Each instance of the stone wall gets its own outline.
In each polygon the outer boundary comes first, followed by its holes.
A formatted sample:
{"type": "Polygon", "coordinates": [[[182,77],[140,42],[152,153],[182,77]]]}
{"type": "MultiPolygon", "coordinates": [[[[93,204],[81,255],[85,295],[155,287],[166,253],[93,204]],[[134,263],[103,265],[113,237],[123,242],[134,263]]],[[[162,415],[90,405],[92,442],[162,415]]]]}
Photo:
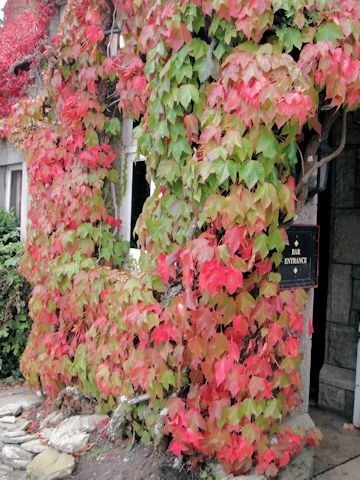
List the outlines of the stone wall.
{"type": "MultiPolygon", "coordinates": [[[[335,160],[332,166],[331,221],[330,255],[328,293],[326,321],[326,336],[325,363],[320,372],[319,397],[320,406],[345,413],[351,419],[353,412],[358,333],[360,314],[360,130],[358,121],[353,116],[349,116],[347,146],[341,156],[335,160]]],[[[340,134],[338,125],[334,133],[334,138],[338,139],[340,134]]]]}

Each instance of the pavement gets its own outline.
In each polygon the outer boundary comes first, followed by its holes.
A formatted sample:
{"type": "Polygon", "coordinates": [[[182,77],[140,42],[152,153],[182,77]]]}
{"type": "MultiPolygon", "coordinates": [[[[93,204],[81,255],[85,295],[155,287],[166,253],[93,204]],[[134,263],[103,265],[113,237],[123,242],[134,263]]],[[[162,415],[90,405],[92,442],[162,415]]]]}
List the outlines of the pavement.
{"type": "Polygon", "coordinates": [[[341,465],[339,465],[313,478],[317,480],[360,480],[360,457],[356,457],[356,458],[348,461],[341,465]]]}
{"type": "Polygon", "coordinates": [[[337,414],[312,407],[309,413],[315,424],[323,432],[323,439],[318,447],[314,451],[314,479],[319,480],[360,480],[360,429],[353,428],[351,424],[351,420],[337,414]]]}
{"type": "Polygon", "coordinates": [[[5,408],[10,405],[15,405],[22,406],[27,408],[33,405],[39,401],[39,397],[34,392],[30,391],[28,387],[24,386],[18,386],[0,390],[0,409],[5,408]]]}
{"type": "MultiPolygon", "coordinates": [[[[322,410],[311,406],[309,413],[315,424],[319,427],[323,434],[323,439],[320,444],[314,451],[314,474],[313,479],[320,480],[360,480],[360,429],[353,428],[349,420],[340,415],[322,410]]],[[[39,401],[39,396],[32,392],[25,386],[20,386],[7,389],[0,390],[0,411],[8,406],[12,407],[18,405],[27,408],[39,401]]],[[[18,477],[14,476],[13,479],[18,480],[18,477]]],[[[3,478],[0,471],[0,480],[3,478]]]]}

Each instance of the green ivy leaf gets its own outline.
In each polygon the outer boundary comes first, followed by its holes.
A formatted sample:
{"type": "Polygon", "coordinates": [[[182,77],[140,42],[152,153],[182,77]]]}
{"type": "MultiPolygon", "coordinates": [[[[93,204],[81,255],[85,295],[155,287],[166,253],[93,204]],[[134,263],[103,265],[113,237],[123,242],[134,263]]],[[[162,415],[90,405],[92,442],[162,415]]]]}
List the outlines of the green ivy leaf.
{"type": "Polygon", "coordinates": [[[298,160],[297,157],[297,145],[295,141],[292,141],[284,150],[284,152],[287,158],[288,162],[290,166],[294,166],[296,165],[298,160]]]}
{"type": "Polygon", "coordinates": [[[244,425],[241,429],[242,436],[244,437],[249,445],[255,442],[257,436],[256,429],[255,429],[253,424],[249,423],[249,424],[244,425]]]}
{"type": "Polygon", "coordinates": [[[282,261],[283,257],[281,253],[279,252],[274,252],[271,257],[271,262],[276,266],[274,267],[278,268],[282,261]]]}
{"type": "Polygon", "coordinates": [[[264,180],[265,176],[264,168],[260,162],[252,160],[247,160],[240,166],[239,171],[239,179],[244,181],[250,190],[259,180],[262,181],[264,180]]]}
{"type": "Polygon", "coordinates": [[[300,50],[302,45],[302,37],[299,29],[283,26],[278,28],[276,33],[281,42],[284,46],[287,53],[290,53],[293,49],[295,47],[300,50]]]}
{"type": "Polygon", "coordinates": [[[107,119],[104,126],[105,132],[106,133],[109,135],[115,136],[119,135],[119,134],[121,130],[121,125],[120,120],[116,117],[113,118],[109,120],[107,119]]]}
{"type": "Polygon", "coordinates": [[[165,390],[169,390],[169,387],[172,386],[176,386],[176,380],[174,372],[170,371],[171,370],[166,370],[160,374],[160,379],[162,384],[165,389],[165,390]]]}
{"type": "Polygon", "coordinates": [[[264,417],[267,418],[275,418],[280,419],[282,418],[281,409],[281,405],[280,400],[276,399],[271,399],[266,402],[266,407],[264,413],[264,417]]]}
{"type": "Polygon", "coordinates": [[[268,239],[266,233],[262,233],[255,237],[253,251],[256,252],[260,252],[262,259],[266,257],[269,252],[268,245],[267,247],[268,239]]]}
{"type": "Polygon", "coordinates": [[[145,446],[149,444],[151,440],[151,436],[150,436],[149,432],[145,431],[142,431],[141,437],[141,441],[144,446],[145,444],[145,446]]]}
{"type": "Polygon", "coordinates": [[[241,420],[244,415],[244,410],[245,410],[243,405],[238,406],[234,405],[235,406],[225,408],[224,411],[224,416],[227,422],[231,425],[239,425],[239,424],[241,420]]]}
{"type": "Polygon", "coordinates": [[[279,229],[276,229],[268,235],[268,246],[270,250],[276,249],[278,252],[282,252],[284,250],[285,246],[285,242],[283,230],[279,229]]]}
{"type": "Polygon", "coordinates": [[[191,84],[184,84],[186,85],[182,85],[179,89],[179,100],[182,106],[186,109],[187,109],[191,101],[195,103],[199,103],[199,92],[197,88],[193,85],[191,84]]]}
{"type": "Polygon", "coordinates": [[[198,74],[199,78],[199,81],[202,83],[206,81],[210,76],[211,74],[211,70],[209,62],[207,58],[207,56],[205,56],[195,62],[194,69],[198,74]]]}
{"type": "Polygon", "coordinates": [[[225,180],[229,178],[229,172],[227,162],[224,161],[220,158],[213,162],[211,166],[211,170],[216,176],[218,183],[218,184],[222,184],[225,180]]]}
{"type": "Polygon", "coordinates": [[[343,39],[344,35],[341,29],[338,25],[333,22],[329,22],[325,23],[322,23],[318,29],[314,39],[317,41],[321,41],[326,40],[330,41],[335,44],[336,44],[339,39],[343,39]]]}
{"type": "Polygon", "coordinates": [[[263,153],[267,157],[271,159],[275,158],[278,153],[278,143],[272,132],[264,128],[263,128],[260,136],[257,143],[256,153],[263,153]]]}
{"type": "Polygon", "coordinates": [[[99,139],[98,135],[94,129],[90,128],[89,127],[86,131],[85,141],[88,146],[91,147],[99,144],[99,139]]]}
{"type": "Polygon", "coordinates": [[[281,279],[281,274],[277,272],[270,272],[268,276],[270,282],[279,283],[280,283],[281,279]]]}
{"type": "Polygon", "coordinates": [[[242,403],[244,409],[244,413],[250,421],[252,414],[256,417],[262,414],[264,410],[265,405],[265,401],[257,401],[253,399],[247,398],[245,398],[242,403]]]}
{"type": "Polygon", "coordinates": [[[192,152],[191,148],[185,138],[179,138],[176,142],[172,141],[170,145],[170,151],[176,161],[180,160],[183,154],[191,154],[192,152]]]}
{"type": "Polygon", "coordinates": [[[219,43],[215,49],[214,52],[214,56],[219,62],[224,53],[228,50],[225,44],[221,42],[219,42],[219,43]]]}
{"type": "Polygon", "coordinates": [[[119,171],[115,169],[112,169],[107,172],[107,176],[108,180],[115,183],[119,182],[120,177],[119,172],[119,171]]]}
{"type": "Polygon", "coordinates": [[[180,174],[180,169],[178,163],[173,160],[169,159],[167,160],[163,160],[159,163],[158,168],[158,174],[160,178],[164,178],[170,183],[172,183],[176,177],[177,178],[180,174]]]}

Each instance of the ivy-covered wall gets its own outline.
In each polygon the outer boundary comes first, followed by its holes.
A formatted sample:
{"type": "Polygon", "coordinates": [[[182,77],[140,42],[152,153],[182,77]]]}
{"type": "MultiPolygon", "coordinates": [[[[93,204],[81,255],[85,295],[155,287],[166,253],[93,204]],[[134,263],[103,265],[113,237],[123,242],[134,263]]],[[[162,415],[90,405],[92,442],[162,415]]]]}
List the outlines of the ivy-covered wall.
{"type": "Polygon", "coordinates": [[[147,406],[137,404],[128,411],[126,433],[147,442],[156,437],[158,418],[163,416],[162,433],[170,437],[170,451],[200,460],[215,456],[228,472],[243,473],[253,470],[274,477],[306,444],[315,445],[320,433],[282,422],[301,402],[301,336],[311,334],[311,326],[302,313],[308,298],[303,290],[280,290],[279,266],[287,238],[286,230],[296,212],[296,193],[309,172],[304,161],[309,136],[318,146],[323,121],[335,119],[334,111],[356,107],[359,96],[357,48],[359,11],[351,0],[330,5],[312,1],[250,0],[243,2],[209,0],[110,2],[90,0],[70,0],[60,31],[45,55],[44,88],[38,98],[20,104],[13,116],[3,123],[2,133],[25,147],[31,199],[30,226],[22,270],[34,286],[30,307],[34,324],[21,366],[29,382],[54,397],[65,385],[74,384],[96,399],[103,410],[113,411],[120,396],[146,398],[147,406]],[[138,272],[125,269],[128,246],[116,237],[122,222],[108,200],[109,191],[116,199],[119,174],[113,167],[116,156],[113,146],[121,136],[121,115],[137,121],[136,136],[140,152],[146,157],[148,177],[155,181],[155,192],[147,201],[136,227],[143,253],[138,272]],[[125,45],[114,58],[109,53],[114,29],[121,29],[125,45]]]}

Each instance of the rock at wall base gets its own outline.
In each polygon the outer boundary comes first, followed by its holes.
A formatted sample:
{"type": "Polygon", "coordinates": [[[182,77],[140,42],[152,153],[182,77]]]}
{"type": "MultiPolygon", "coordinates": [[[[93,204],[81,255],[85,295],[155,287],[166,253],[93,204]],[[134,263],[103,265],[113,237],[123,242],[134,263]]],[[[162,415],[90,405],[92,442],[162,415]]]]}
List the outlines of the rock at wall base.
{"type": "Polygon", "coordinates": [[[47,449],[47,445],[46,445],[42,442],[39,440],[32,440],[22,444],[21,447],[22,448],[26,451],[34,454],[38,454],[43,452],[43,451],[47,449]]]}
{"type": "Polygon", "coordinates": [[[70,455],[59,452],[52,448],[49,447],[34,458],[28,466],[26,470],[30,477],[39,480],[59,480],[67,477],[72,474],[75,467],[75,459],[70,455]]]}
{"type": "Polygon", "coordinates": [[[306,446],[300,455],[294,456],[288,466],[280,471],[277,477],[277,480],[312,480],[313,464],[313,448],[309,446],[306,446]]]}
{"type": "MultiPolygon", "coordinates": [[[[59,424],[52,432],[49,438],[49,445],[56,449],[66,453],[73,453],[82,449],[86,444],[89,438],[89,433],[95,430],[96,426],[102,421],[108,417],[104,415],[83,415],[81,416],[76,416],[68,418],[59,424]]],[[[44,438],[44,430],[40,433],[44,438]]]]}
{"type": "Polygon", "coordinates": [[[214,476],[216,480],[267,480],[265,476],[263,475],[259,475],[252,473],[236,476],[230,474],[226,474],[220,464],[216,463],[210,465],[212,475],[214,476]]]}
{"type": "Polygon", "coordinates": [[[1,454],[1,458],[4,464],[8,465],[16,469],[25,469],[27,465],[31,462],[33,456],[31,453],[27,452],[20,447],[16,445],[5,445],[2,450],[1,454]]]}

